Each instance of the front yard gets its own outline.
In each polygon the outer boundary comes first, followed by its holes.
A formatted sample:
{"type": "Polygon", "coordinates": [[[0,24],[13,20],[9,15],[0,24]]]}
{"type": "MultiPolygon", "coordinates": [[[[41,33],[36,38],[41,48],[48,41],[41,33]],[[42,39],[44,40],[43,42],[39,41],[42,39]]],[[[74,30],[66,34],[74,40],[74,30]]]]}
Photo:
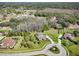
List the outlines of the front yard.
{"type": "MultiPolygon", "coordinates": [[[[30,37],[28,33],[26,37],[23,36],[13,36],[13,38],[19,38],[17,39],[17,42],[13,49],[0,49],[0,53],[26,53],[26,52],[31,52],[31,51],[41,50],[44,49],[46,45],[48,45],[50,42],[49,40],[37,40],[34,35],[36,32],[31,32],[30,37]],[[21,43],[24,43],[25,45],[21,46],[21,43]],[[28,47],[30,42],[30,45],[32,46],[28,47]],[[26,38],[24,39],[24,38],[26,38]],[[28,40],[30,40],[28,41],[28,40]],[[27,41],[25,42],[25,41],[27,41]],[[26,39],[26,40],[25,40],[26,39]],[[28,44],[27,43],[28,43],[28,44]]],[[[65,39],[65,40],[62,40],[62,44],[68,49],[70,55],[79,55],[79,37],[77,37],[74,40],[78,42],[78,45],[76,45],[73,42],[71,42],[68,40],[65,39]],[[64,43],[64,44],[63,43],[64,43]]],[[[58,34],[58,30],[55,30],[55,29],[50,29],[51,30],[45,31],[42,33],[48,35],[55,43],[58,43],[58,36],[59,34],[58,34]]],[[[5,36],[2,36],[0,38],[1,41],[5,36]]],[[[65,29],[64,32],[68,32],[68,30],[65,29]]],[[[73,30],[70,31],[69,29],[69,32],[72,32],[73,30]]],[[[63,30],[61,30],[62,32],[61,33],[63,33],[63,30]]],[[[55,52],[55,51],[54,52],[55,52]]],[[[57,52],[58,52],[58,51],[57,52]]]]}
{"type": "Polygon", "coordinates": [[[69,46],[68,49],[70,53],[71,56],[79,56],[79,45],[71,45],[73,46],[69,46]]]}
{"type": "Polygon", "coordinates": [[[44,34],[48,35],[55,43],[58,43],[58,35],[60,35],[56,32],[58,31],[52,28],[50,30],[46,31],[44,31],[44,34]]]}
{"type": "Polygon", "coordinates": [[[62,44],[68,49],[70,57],[71,56],[79,56],[79,41],[79,37],[77,37],[74,39],[78,44],[73,44],[75,43],[68,41],[70,40],[64,39],[66,40],[62,40],[62,44]]]}
{"type": "Polygon", "coordinates": [[[27,47],[20,47],[21,45],[21,43],[23,39],[23,37],[19,36],[17,36],[18,39],[16,44],[13,49],[0,49],[0,53],[24,53],[33,51],[40,50],[44,49],[46,45],[47,45],[51,42],[49,40],[41,41],[40,40],[40,44],[37,43],[32,45],[34,46],[29,48],[27,47]]]}
{"type": "Polygon", "coordinates": [[[78,44],[76,45],[74,44],[68,47],[68,49],[70,53],[71,56],[79,56],[79,42],[79,37],[77,37],[74,39],[77,43],[78,41],[78,44]]]}

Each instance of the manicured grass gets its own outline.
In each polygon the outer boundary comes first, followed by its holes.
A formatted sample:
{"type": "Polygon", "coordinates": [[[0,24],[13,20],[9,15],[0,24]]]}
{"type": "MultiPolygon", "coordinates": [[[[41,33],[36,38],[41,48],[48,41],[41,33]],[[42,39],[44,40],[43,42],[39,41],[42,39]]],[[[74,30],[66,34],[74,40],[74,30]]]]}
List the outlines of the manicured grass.
{"type": "Polygon", "coordinates": [[[21,43],[23,39],[24,38],[20,36],[16,38],[18,38],[18,41],[14,47],[14,49],[19,49],[20,47],[20,43],[21,43]]]}
{"type": "MultiPolygon", "coordinates": [[[[72,42],[68,41],[70,40],[64,39],[66,40],[62,40],[62,44],[68,49],[69,53],[69,55],[74,56],[75,56],[79,55],[79,43],[77,45],[72,42]]],[[[77,38],[73,39],[74,41],[79,42],[79,38],[79,37],[75,37],[77,38]]]]}
{"type": "Polygon", "coordinates": [[[56,54],[60,53],[59,49],[55,46],[53,46],[53,47],[49,49],[52,53],[56,54]]]}
{"type": "Polygon", "coordinates": [[[79,56],[79,45],[71,45],[73,46],[69,46],[68,49],[70,53],[71,56],[79,56]]]}
{"type": "Polygon", "coordinates": [[[61,41],[63,45],[67,47],[73,45],[74,45],[74,43],[66,39],[61,41]]]}
{"type": "MultiPolygon", "coordinates": [[[[72,39],[78,43],[77,45],[72,42],[71,42],[68,40],[67,39],[63,40],[62,39],[62,44],[66,47],[69,52],[69,55],[73,56],[71,55],[75,56],[79,55],[79,37],[74,37],[76,38],[72,39]]],[[[66,29],[62,30],[62,33],[67,32],[74,33],[72,32],[78,29],[70,29],[64,28],[66,29]]]]}
{"type": "Polygon", "coordinates": [[[77,45],[73,44],[73,45],[67,47],[69,51],[71,56],[79,56],[79,43],[79,37],[77,37],[73,40],[77,42],[78,42],[78,44],[77,45]]]}
{"type": "Polygon", "coordinates": [[[47,39],[46,41],[41,41],[41,43],[39,44],[34,44],[38,46],[35,46],[35,48],[25,48],[23,47],[24,48],[19,48],[19,45],[15,46],[17,47],[13,49],[0,49],[0,53],[25,53],[35,51],[44,49],[46,45],[50,43],[47,39]]]}
{"type": "Polygon", "coordinates": [[[58,35],[57,30],[53,29],[51,29],[47,31],[44,31],[44,34],[48,35],[56,44],[58,41],[58,37],[59,33],[58,35]]]}
{"type": "Polygon", "coordinates": [[[74,40],[79,42],[79,37],[76,37],[74,40]]]}

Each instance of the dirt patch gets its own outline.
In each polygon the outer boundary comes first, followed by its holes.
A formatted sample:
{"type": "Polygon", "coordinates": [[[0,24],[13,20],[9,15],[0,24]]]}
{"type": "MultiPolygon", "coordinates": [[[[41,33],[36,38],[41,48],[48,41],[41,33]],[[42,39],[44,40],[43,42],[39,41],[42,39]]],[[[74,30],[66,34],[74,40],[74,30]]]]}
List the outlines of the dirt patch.
{"type": "Polygon", "coordinates": [[[79,13],[79,10],[75,10],[67,9],[59,9],[51,8],[47,8],[39,11],[42,12],[46,12],[59,13],[66,13],[70,14],[75,13],[79,13]]]}

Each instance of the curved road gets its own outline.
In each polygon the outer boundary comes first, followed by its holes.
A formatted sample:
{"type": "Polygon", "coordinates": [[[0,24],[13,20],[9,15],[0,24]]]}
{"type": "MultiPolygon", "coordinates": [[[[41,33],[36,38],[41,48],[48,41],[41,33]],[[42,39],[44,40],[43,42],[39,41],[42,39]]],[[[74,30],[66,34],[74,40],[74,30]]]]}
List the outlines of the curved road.
{"type": "Polygon", "coordinates": [[[38,51],[31,52],[25,53],[21,53],[9,54],[0,54],[0,55],[9,56],[24,56],[24,55],[28,56],[33,55],[44,54],[50,56],[65,56],[66,54],[66,52],[62,46],[58,44],[48,44],[45,48],[45,49],[38,51]],[[48,50],[50,48],[55,45],[60,49],[60,53],[59,54],[55,54],[48,50]]]}
{"type": "Polygon", "coordinates": [[[55,44],[52,39],[48,36],[46,36],[51,42],[51,44],[48,44],[43,50],[30,52],[26,53],[21,53],[9,54],[0,54],[0,55],[11,56],[25,56],[23,55],[29,56],[33,55],[44,54],[50,56],[66,56],[66,50],[60,45],[62,44],[57,43],[59,44],[55,44]],[[48,50],[53,46],[55,46],[55,45],[59,48],[60,52],[59,54],[55,54],[48,50]]]}

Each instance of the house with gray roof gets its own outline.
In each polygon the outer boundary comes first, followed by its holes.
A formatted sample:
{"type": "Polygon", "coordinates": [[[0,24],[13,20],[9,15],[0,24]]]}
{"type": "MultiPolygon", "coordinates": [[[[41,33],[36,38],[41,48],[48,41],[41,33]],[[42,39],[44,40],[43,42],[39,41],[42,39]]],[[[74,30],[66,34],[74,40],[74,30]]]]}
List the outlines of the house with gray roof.
{"type": "Polygon", "coordinates": [[[36,33],[36,38],[39,40],[46,40],[46,35],[45,35],[42,33],[38,33],[40,32],[36,33]]]}

